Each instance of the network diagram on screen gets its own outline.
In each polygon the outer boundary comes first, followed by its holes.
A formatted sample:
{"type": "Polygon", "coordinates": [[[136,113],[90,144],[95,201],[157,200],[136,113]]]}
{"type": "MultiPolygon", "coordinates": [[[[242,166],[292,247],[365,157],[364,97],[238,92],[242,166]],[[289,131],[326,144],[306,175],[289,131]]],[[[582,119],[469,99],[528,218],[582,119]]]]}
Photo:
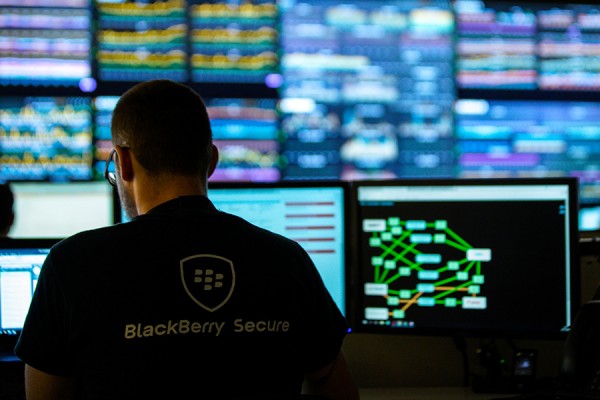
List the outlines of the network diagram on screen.
{"type": "Polygon", "coordinates": [[[372,281],[364,284],[364,295],[380,299],[382,307],[365,307],[365,319],[370,320],[392,320],[395,325],[411,325],[410,315],[412,307],[461,307],[465,309],[482,310],[487,308],[487,298],[482,293],[482,287],[485,283],[485,268],[492,258],[492,249],[475,247],[458,232],[453,231],[448,220],[435,220],[431,221],[403,219],[399,216],[391,216],[386,219],[364,219],[362,227],[363,232],[370,234],[369,245],[371,252],[372,281]]]}
{"type": "Polygon", "coordinates": [[[435,185],[400,182],[387,186],[373,181],[360,184],[357,190],[357,272],[355,285],[357,326],[365,331],[438,333],[443,332],[510,332],[516,327],[525,332],[561,332],[569,326],[572,294],[570,267],[573,260],[569,251],[572,232],[571,202],[564,187],[549,185],[503,185],[493,180],[471,186],[464,181],[463,185],[438,180],[435,185]]]}

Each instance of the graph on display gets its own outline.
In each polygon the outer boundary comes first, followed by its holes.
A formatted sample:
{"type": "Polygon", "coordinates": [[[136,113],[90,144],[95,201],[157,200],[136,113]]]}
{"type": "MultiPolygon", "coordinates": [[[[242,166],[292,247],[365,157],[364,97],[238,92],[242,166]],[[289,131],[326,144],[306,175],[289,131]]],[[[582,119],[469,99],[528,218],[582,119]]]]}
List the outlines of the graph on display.
{"type": "Polygon", "coordinates": [[[460,1],[456,3],[458,40],[457,47],[457,80],[460,87],[474,88],[532,89],[536,87],[538,78],[536,52],[536,17],[533,11],[512,4],[498,5],[494,8],[485,7],[483,2],[469,1],[460,1]]]}
{"type": "Polygon", "coordinates": [[[214,144],[219,148],[219,166],[209,180],[213,181],[243,181],[266,182],[278,181],[280,177],[280,155],[277,125],[276,100],[272,99],[209,99],[207,103],[208,113],[211,120],[214,144]]]}
{"type": "Polygon", "coordinates": [[[283,2],[281,13],[282,73],[284,83],[280,91],[285,105],[282,109],[282,129],[287,137],[283,151],[289,163],[283,173],[287,179],[304,179],[323,174],[338,179],[354,179],[366,176],[376,178],[395,176],[450,176],[452,162],[451,113],[455,92],[451,73],[453,60],[452,41],[454,22],[450,3],[446,1],[421,2],[417,1],[355,1],[350,4],[329,0],[315,1],[283,2]]]}
{"type": "Polygon", "coordinates": [[[85,81],[92,77],[91,58],[91,12],[88,0],[61,1],[37,0],[24,2],[14,1],[4,1],[0,3],[0,85],[37,85],[80,86],[86,88],[85,81]]]}
{"type": "Polygon", "coordinates": [[[274,0],[262,0],[247,2],[201,1],[190,1],[189,10],[191,24],[190,29],[191,65],[192,80],[196,82],[231,82],[264,83],[268,75],[275,73],[278,69],[278,57],[277,52],[278,36],[276,28],[278,11],[274,0]]]}
{"type": "Polygon", "coordinates": [[[600,90],[600,28],[599,5],[564,5],[560,8],[542,10],[538,15],[538,23],[540,27],[539,40],[540,72],[540,88],[551,90],[600,90]]]}
{"type": "Polygon", "coordinates": [[[98,16],[98,30],[96,35],[98,44],[97,60],[99,79],[109,81],[138,81],[163,78],[184,81],[188,80],[186,43],[187,33],[185,0],[176,0],[141,2],[131,1],[119,2],[96,0],[98,16]]]}
{"type": "Polygon", "coordinates": [[[600,19],[598,15],[600,8],[598,4],[569,4],[554,2],[533,2],[513,3],[494,1],[459,0],[454,3],[457,21],[457,83],[460,88],[493,89],[556,90],[600,90],[600,19]]]}
{"type": "Polygon", "coordinates": [[[481,294],[485,279],[485,265],[492,260],[492,248],[476,248],[452,229],[447,220],[437,220],[433,221],[404,219],[399,217],[391,217],[387,219],[363,219],[363,232],[371,232],[369,244],[376,253],[370,260],[374,275],[371,283],[365,284],[365,296],[385,296],[389,307],[373,307],[365,309],[365,319],[370,320],[387,320],[391,318],[394,323],[412,323],[404,321],[411,307],[460,307],[464,309],[483,310],[487,308],[487,298],[481,294]]]}
{"type": "Polygon", "coordinates": [[[55,181],[88,180],[92,178],[91,164],[92,160],[92,132],[91,107],[89,99],[83,98],[12,97],[1,97],[0,102],[0,181],[19,180],[48,180],[55,181]]]}

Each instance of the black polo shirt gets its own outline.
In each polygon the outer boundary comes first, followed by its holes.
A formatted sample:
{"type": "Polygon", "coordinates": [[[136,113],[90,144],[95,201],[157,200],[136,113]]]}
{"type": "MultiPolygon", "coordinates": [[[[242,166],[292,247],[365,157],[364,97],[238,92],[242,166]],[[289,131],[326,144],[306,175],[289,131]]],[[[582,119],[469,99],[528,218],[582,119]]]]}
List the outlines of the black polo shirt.
{"type": "Polygon", "coordinates": [[[238,217],[218,211],[207,198],[192,196],[169,201],[127,223],[80,233],[64,240],[53,247],[43,266],[23,332],[16,346],[16,354],[26,363],[49,374],[75,376],[81,385],[81,398],[92,399],[157,397],[180,398],[184,395],[230,397],[270,393],[299,393],[304,373],[327,365],[337,354],[347,330],[346,322],[329,295],[307,253],[295,242],[255,226],[238,217]]]}

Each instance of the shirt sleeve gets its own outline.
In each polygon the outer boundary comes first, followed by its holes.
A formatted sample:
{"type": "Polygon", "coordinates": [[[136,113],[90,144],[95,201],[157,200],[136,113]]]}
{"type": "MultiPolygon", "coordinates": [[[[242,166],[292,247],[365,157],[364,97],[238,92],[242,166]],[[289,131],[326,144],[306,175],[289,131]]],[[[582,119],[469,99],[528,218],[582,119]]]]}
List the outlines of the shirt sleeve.
{"type": "Polygon", "coordinates": [[[37,369],[50,374],[63,376],[72,374],[72,370],[67,343],[67,307],[65,294],[62,288],[53,264],[51,251],[43,264],[30,306],[24,324],[23,329],[15,348],[15,354],[25,363],[37,369]]]}

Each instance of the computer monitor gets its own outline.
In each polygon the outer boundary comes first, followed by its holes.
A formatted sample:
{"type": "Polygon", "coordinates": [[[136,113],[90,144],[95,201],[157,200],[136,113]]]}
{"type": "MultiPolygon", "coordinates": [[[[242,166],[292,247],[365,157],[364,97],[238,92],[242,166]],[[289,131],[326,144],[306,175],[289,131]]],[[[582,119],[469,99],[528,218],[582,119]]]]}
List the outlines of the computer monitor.
{"type": "Polygon", "coordinates": [[[112,187],[106,182],[78,182],[62,183],[40,182],[12,182],[11,187],[14,194],[14,203],[15,221],[8,235],[14,238],[63,238],[84,230],[93,229],[114,224],[114,213],[112,187]]]}
{"type": "Polygon", "coordinates": [[[456,97],[454,70],[454,18],[450,1],[442,0],[357,0],[341,2],[337,0],[280,0],[280,43],[282,84],[280,88],[281,133],[286,138],[281,147],[286,160],[282,167],[282,175],[285,180],[308,179],[337,179],[348,180],[399,177],[452,177],[452,104],[456,97]]]}
{"type": "Polygon", "coordinates": [[[347,244],[346,233],[346,209],[347,183],[341,182],[279,182],[254,184],[216,183],[209,185],[209,197],[219,210],[239,216],[258,226],[287,237],[298,242],[307,252],[313,261],[323,280],[326,287],[342,313],[346,313],[346,248],[347,244]]]}
{"type": "Polygon", "coordinates": [[[82,96],[9,96],[7,91],[0,98],[0,181],[50,181],[55,182],[78,181],[86,181],[92,178],[92,124],[90,99],[82,96]]]}
{"type": "Polygon", "coordinates": [[[35,86],[34,92],[49,86],[86,88],[86,83],[92,79],[92,33],[93,29],[92,12],[89,0],[61,1],[40,1],[2,0],[0,4],[0,14],[2,18],[0,25],[0,40],[2,51],[0,62],[0,85],[4,87],[20,85],[25,86],[35,86]]]}
{"type": "Polygon", "coordinates": [[[356,246],[356,262],[352,267],[352,319],[355,331],[370,332],[470,336],[557,338],[566,334],[580,303],[578,245],[578,182],[576,178],[515,178],[511,179],[488,179],[362,181],[354,182],[352,193],[354,227],[356,246]]]}
{"type": "MultiPolygon", "coordinates": [[[[208,196],[218,210],[239,216],[260,227],[282,235],[296,241],[306,250],[320,274],[326,287],[342,313],[346,313],[346,285],[347,245],[347,197],[350,184],[340,181],[281,181],[256,183],[244,182],[210,182],[208,196]]],[[[128,222],[127,217],[121,210],[121,222],[128,222]]]]}
{"type": "Polygon", "coordinates": [[[54,239],[10,239],[8,240],[0,240],[0,361],[11,355],[17,339],[22,329],[29,307],[42,265],[51,248],[58,240],[54,239]]]}

